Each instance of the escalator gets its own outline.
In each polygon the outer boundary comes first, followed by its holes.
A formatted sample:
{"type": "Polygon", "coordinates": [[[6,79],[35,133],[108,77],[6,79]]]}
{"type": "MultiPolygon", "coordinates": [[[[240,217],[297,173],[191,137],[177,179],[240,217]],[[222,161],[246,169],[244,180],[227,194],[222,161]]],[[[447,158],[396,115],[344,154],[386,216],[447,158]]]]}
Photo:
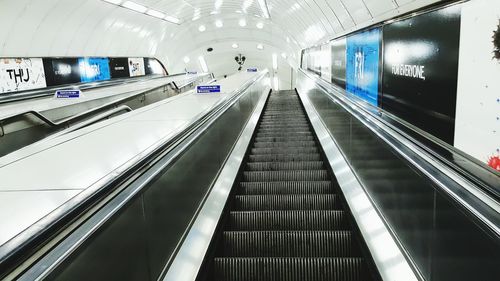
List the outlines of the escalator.
{"type": "Polygon", "coordinates": [[[344,209],[336,182],[327,169],[322,156],[322,151],[316,140],[298,96],[295,91],[282,91],[272,93],[264,110],[239,181],[234,185],[236,189],[230,199],[226,221],[216,239],[218,243],[211,266],[209,280],[231,280],[235,281],[252,280],[347,280],[373,280],[361,251],[358,240],[352,229],[349,215],[344,209]]]}

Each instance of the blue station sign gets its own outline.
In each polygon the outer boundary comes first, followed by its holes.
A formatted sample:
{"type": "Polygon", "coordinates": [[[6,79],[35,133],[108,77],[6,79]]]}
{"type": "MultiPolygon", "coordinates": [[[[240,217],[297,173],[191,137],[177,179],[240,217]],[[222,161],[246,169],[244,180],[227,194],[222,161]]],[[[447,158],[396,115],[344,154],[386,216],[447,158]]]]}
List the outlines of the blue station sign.
{"type": "Polygon", "coordinates": [[[219,85],[199,85],[201,86],[197,86],[197,93],[220,93],[221,91],[221,86],[219,85]]]}
{"type": "Polygon", "coordinates": [[[248,67],[247,72],[258,72],[258,69],[256,68],[249,68],[248,67]]]}
{"type": "Polygon", "coordinates": [[[57,90],[55,96],[57,98],[65,99],[72,98],[80,98],[81,96],[81,91],[79,90],[57,90]]]}

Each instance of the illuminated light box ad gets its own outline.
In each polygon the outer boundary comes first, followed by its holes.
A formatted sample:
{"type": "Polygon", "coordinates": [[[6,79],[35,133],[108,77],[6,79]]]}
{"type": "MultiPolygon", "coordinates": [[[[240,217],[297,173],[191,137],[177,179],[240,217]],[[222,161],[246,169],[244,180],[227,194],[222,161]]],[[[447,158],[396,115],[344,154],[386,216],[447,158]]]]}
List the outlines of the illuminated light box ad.
{"type": "Polygon", "coordinates": [[[345,37],[333,41],[330,43],[331,47],[331,81],[337,85],[341,87],[345,88],[346,82],[346,39],[345,37]]]}
{"type": "Polygon", "coordinates": [[[347,38],[346,58],[346,90],[350,93],[355,95],[375,106],[379,105],[378,104],[379,64],[380,34],[381,33],[379,29],[374,29],[364,32],[352,35],[347,38]]]}
{"type": "Polygon", "coordinates": [[[77,58],[45,58],[43,60],[46,77],[47,86],[55,86],[68,84],[72,84],[81,82],[80,70],[77,58]]]}
{"type": "Polygon", "coordinates": [[[164,70],[159,61],[153,58],[144,58],[145,64],[145,74],[148,75],[166,75],[166,74],[164,70]]]}
{"type": "Polygon", "coordinates": [[[460,4],[413,17],[384,26],[383,33],[384,55],[382,93],[381,101],[383,109],[392,113],[448,143],[453,144],[458,65],[458,59],[460,32],[460,4]]]}
{"type": "Polygon", "coordinates": [[[477,0],[464,3],[461,13],[461,29],[457,96],[455,130],[455,146],[496,170],[500,171],[500,1],[477,0]]]}
{"type": "Polygon", "coordinates": [[[13,92],[43,88],[47,86],[45,78],[45,74],[42,58],[2,58],[0,61],[0,95],[3,93],[13,92]]]}
{"type": "Polygon", "coordinates": [[[111,77],[109,65],[109,58],[79,58],[79,65],[81,78],[81,82],[92,82],[109,80],[111,77]]]}
{"type": "Polygon", "coordinates": [[[110,58],[110,59],[109,63],[110,67],[111,78],[126,78],[130,77],[128,61],[128,58],[110,58]]]}
{"type": "Polygon", "coordinates": [[[145,70],[144,59],[142,58],[129,58],[128,61],[129,69],[129,73],[130,77],[143,76],[145,75],[145,70]]]}

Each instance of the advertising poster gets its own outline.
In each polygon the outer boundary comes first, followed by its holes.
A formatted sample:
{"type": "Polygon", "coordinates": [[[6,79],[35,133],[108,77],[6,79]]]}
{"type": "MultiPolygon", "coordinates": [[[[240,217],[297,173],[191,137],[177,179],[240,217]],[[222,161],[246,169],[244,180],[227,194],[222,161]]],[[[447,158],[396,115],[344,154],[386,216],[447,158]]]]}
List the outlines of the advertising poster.
{"type": "Polygon", "coordinates": [[[331,81],[335,84],[345,89],[346,81],[346,37],[331,41],[331,81]]]}
{"type": "Polygon", "coordinates": [[[500,170],[500,1],[477,0],[464,3],[462,10],[458,82],[458,87],[456,109],[455,136],[455,147],[482,161],[494,169],[500,170]]]}
{"type": "Polygon", "coordinates": [[[43,88],[47,86],[46,84],[45,75],[42,59],[40,58],[4,58],[0,60],[0,95],[4,93],[43,88]]]}
{"type": "Polygon", "coordinates": [[[355,34],[347,37],[346,60],[346,90],[375,106],[379,105],[378,104],[379,64],[380,35],[381,33],[379,28],[355,34]]]}
{"type": "Polygon", "coordinates": [[[384,110],[388,111],[450,144],[453,144],[458,65],[458,58],[460,34],[460,15],[461,5],[455,5],[450,7],[420,15],[384,26],[383,32],[384,58],[381,106],[384,110]]]}
{"type": "Polygon", "coordinates": [[[111,78],[126,78],[130,77],[128,62],[128,58],[110,58],[110,59],[109,63],[110,67],[111,78]]]}
{"type": "Polygon", "coordinates": [[[109,64],[109,58],[79,58],[79,66],[81,78],[81,82],[91,82],[108,80],[111,78],[109,64]]]}
{"type": "Polygon", "coordinates": [[[142,58],[129,58],[128,61],[129,69],[129,73],[130,77],[143,76],[145,75],[145,70],[144,59],[142,58]]]}
{"type": "Polygon", "coordinates": [[[166,75],[166,74],[162,66],[159,62],[159,61],[153,58],[144,58],[145,64],[145,74],[148,75],[166,75]]]}
{"type": "Polygon", "coordinates": [[[328,82],[331,83],[331,48],[330,44],[325,44],[321,46],[321,56],[320,60],[321,66],[321,77],[328,82]]]}
{"type": "Polygon", "coordinates": [[[47,86],[55,86],[68,84],[72,84],[81,82],[79,65],[77,58],[44,58],[43,62],[46,75],[47,86]]]}

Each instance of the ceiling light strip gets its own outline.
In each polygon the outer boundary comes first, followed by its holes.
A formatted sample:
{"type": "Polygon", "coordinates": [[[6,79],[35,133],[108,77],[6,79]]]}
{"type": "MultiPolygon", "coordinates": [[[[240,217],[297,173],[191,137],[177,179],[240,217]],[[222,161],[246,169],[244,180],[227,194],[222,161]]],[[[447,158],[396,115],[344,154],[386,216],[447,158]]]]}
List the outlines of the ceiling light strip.
{"type": "Polygon", "coordinates": [[[136,3],[132,1],[112,0],[102,0],[105,2],[119,6],[123,8],[125,8],[147,15],[160,19],[161,19],[174,24],[179,24],[181,20],[177,18],[172,16],[169,16],[162,12],[157,10],[151,9],[143,5],[136,3]]]}

